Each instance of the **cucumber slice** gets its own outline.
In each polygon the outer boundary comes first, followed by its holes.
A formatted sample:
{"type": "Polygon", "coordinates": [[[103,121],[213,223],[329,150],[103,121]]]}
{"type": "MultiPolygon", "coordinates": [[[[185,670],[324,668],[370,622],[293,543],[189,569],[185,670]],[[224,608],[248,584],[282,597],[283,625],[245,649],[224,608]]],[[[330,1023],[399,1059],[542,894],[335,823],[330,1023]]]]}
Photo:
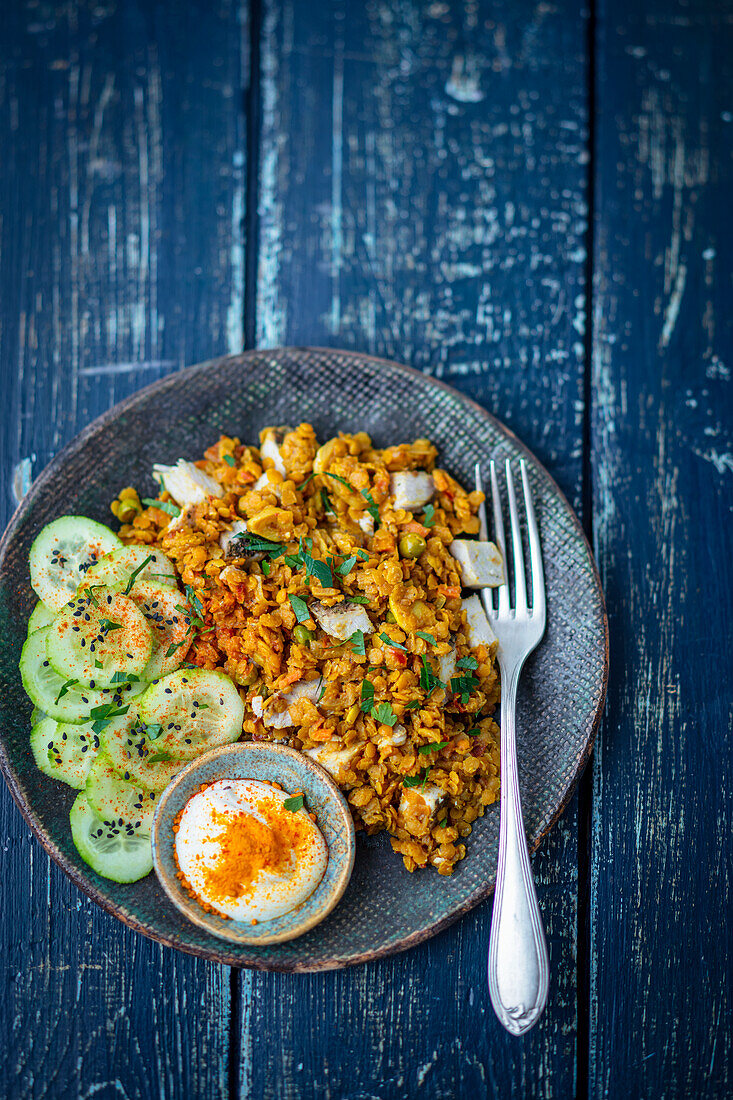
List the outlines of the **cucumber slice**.
{"type": "Polygon", "coordinates": [[[181,669],[151,684],[138,700],[140,720],[147,726],[160,727],[161,731],[155,742],[158,751],[189,760],[213,748],[236,741],[241,736],[244,713],[244,706],[232,679],[220,672],[198,669],[181,669]]]}
{"type": "Polygon", "coordinates": [[[63,516],[44,527],[35,540],[30,550],[29,561],[32,587],[42,601],[54,612],[60,611],[75,594],[89,567],[106,554],[123,545],[116,535],[106,526],[82,516],[63,516]]]}
{"type": "Polygon", "coordinates": [[[150,836],[129,826],[109,826],[97,817],[89,805],[86,795],[82,792],[77,797],[71,810],[70,817],[72,837],[77,850],[86,863],[100,875],[120,883],[135,882],[149,874],[153,867],[150,836]]]}
{"type": "Polygon", "coordinates": [[[31,727],[35,726],[44,719],[48,717],[46,713],[36,706],[34,705],[31,715],[31,727]]]}
{"type": "Polygon", "coordinates": [[[133,697],[143,691],[146,685],[141,683],[124,683],[111,688],[83,687],[68,683],[53,670],[47,656],[47,639],[50,627],[46,627],[31,634],[24,644],[19,664],[24,689],[31,700],[44,714],[57,720],[78,724],[87,720],[96,708],[111,705],[117,706],[127,705],[133,697]]]}
{"type": "Polygon", "coordinates": [[[92,590],[82,590],[56,617],[48,630],[47,655],[53,669],[66,680],[72,679],[84,685],[108,686],[141,677],[149,661],[153,648],[151,633],[144,615],[130,599],[114,589],[100,588],[92,590]]]}
{"type": "Polygon", "coordinates": [[[101,748],[109,758],[113,766],[123,779],[141,785],[149,790],[162,791],[186,764],[186,760],[174,757],[157,747],[157,743],[146,736],[146,727],[136,724],[132,728],[122,729],[109,726],[101,736],[101,748]]]}
{"type": "Polygon", "coordinates": [[[87,776],[99,746],[99,738],[93,732],[89,724],[77,725],[59,722],[47,717],[35,725],[31,732],[30,743],[36,763],[40,770],[50,777],[61,781],[78,790],[84,788],[87,776]]]}
{"type": "Polygon", "coordinates": [[[151,632],[153,644],[152,654],[143,674],[143,679],[151,681],[176,670],[184,660],[193,640],[194,631],[191,625],[192,610],[187,600],[176,587],[144,581],[135,582],[128,596],[144,614],[151,632]]]}
{"type": "Polygon", "coordinates": [[[150,835],[155,808],[160,794],[149,790],[124,779],[116,770],[106,752],[100,751],[93,762],[86,779],[85,792],[88,803],[94,812],[105,824],[122,826],[129,825],[142,833],[150,835]]]}
{"type": "Polygon", "coordinates": [[[42,601],[39,601],[34,608],[29,618],[27,630],[28,636],[36,630],[49,626],[55,616],[55,612],[51,611],[42,601]]]}
{"type": "Polygon", "coordinates": [[[100,584],[111,587],[127,583],[134,572],[138,581],[148,580],[155,583],[176,586],[177,582],[174,566],[168,557],[160,551],[144,545],[130,544],[114,550],[101,558],[87,569],[86,578],[89,584],[100,584]]]}

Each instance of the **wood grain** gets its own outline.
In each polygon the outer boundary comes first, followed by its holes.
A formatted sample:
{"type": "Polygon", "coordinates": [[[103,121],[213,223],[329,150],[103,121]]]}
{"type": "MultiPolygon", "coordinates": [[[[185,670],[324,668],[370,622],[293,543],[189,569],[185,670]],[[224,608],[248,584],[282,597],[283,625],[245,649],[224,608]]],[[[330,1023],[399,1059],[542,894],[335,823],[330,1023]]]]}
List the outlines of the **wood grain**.
{"type": "Polygon", "coordinates": [[[592,444],[597,548],[610,613],[612,670],[607,721],[601,735],[594,776],[590,1052],[590,1095],[717,1098],[733,1093],[733,1006],[730,897],[733,879],[730,655],[732,650],[730,551],[733,467],[731,278],[733,250],[729,204],[733,176],[731,107],[733,11],[730,4],[602,2],[598,26],[598,103],[592,444]]]}
{"type": "MultiPolygon", "coordinates": [[[[536,8],[528,4],[325,3],[315,7],[271,0],[263,8],[256,336],[260,345],[307,343],[357,347],[429,370],[473,396],[513,427],[551,468],[576,505],[580,504],[582,473],[585,185],[587,166],[584,21],[578,4],[536,8]]],[[[474,1095],[567,1097],[574,1092],[576,1027],[577,825],[574,805],[535,861],[540,899],[548,925],[554,982],[548,1014],[539,1029],[518,1044],[502,1032],[489,1005],[485,976],[490,910],[488,904],[429,943],[405,955],[350,972],[302,977],[241,975],[240,1094],[244,1097],[449,1097],[474,1095]],[[261,1040],[266,1034],[281,1037],[263,1054],[261,1040]]]]}
{"type": "MultiPolygon", "coordinates": [[[[241,347],[243,310],[244,133],[241,101],[247,58],[242,42],[247,30],[237,3],[222,0],[217,5],[107,1],[60,4],[17,3],[3,7],[0,192],[2,259],[0,358],[4,406],[0,420],[4,524],[13,505],[12,496],[89,420],[121,397],[187,362],[241,347]]],[[[11,1097],[228,1095],[230,991],[228,971],[162,949],[127,930],[81,896],[34,843],[3,786],[0,799],[3,857],[0,893],[3,994],[0,1094],[11,1097]]]]}

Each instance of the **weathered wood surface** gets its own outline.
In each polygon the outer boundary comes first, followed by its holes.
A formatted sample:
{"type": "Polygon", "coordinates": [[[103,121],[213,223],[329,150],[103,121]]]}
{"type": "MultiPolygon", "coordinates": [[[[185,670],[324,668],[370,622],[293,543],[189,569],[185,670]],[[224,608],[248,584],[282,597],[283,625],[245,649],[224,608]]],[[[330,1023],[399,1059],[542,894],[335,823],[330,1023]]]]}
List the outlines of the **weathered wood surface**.
{"type": "MultiPolygon", "coordinates": [[[[585,185],[587,170],[585,23],[578,3],[567,0],[552,8],[506,2],[474,5],[379,1],[368,5],[267,0],[260,39],[262,124],[259,145],[257,340],[261,345],[300,343],[352,347],[399,359],[434,373],[481,401],[521,435],[556,474],[571,499],[580,507],[582,479],[585,185]]],[[[419,949],[354,972],[293,978],[260,974],[242,975],[241,1096],[264,1097],[567,1097],[574,1094],[576,1038],[577,822],[574,805],[535,861],[541,905],[548,925],[553,981],[548,1013],[539,1028],[519,1044],[503,1033],[490,1008],[485,975],[491,906],[486,906],[419,949]],[[257,1041],[266,1034],[282,1037],[262,1059],[257,1041]]]]}
{"type": "MultiPolygon", "coordinates": [[[[241,93],[245,59],[240,8],[224,0],[216,5],[109,1],[96,3],[2,5],[0,105],[0,206],[2,253],[0,376],[2,380],[2,526],[10,515],[13,470],[20,488],[83,425],[118,399],[182,364],[242,346],[244,139],[241,93]]],[[[7,1097],[77,1097],[219,1096],[228,1094],[230,972],[163,949],[125,929],[81,896],[33,841],[3,784],[1,793],[0,958],[2,969],[0,1095],[7,1097]]]]}
{"type": "Polygon", "coordinates": [[[354,347],[407,361],[462,388],[514,428],[551,469],[594,533],[611,612],[613,666],[609,710],[590,782],[534,860],[550,942],[553,983],[545,1021],[523,1041],[509,1040],[493,1019],[484,982],[490,904],[411,953],[350,971],[297,977],[226,971],[151,945],[87,903],[51,865],[2,791],[0,1095],[14,1096],[221,1096],[267,1098],[644,1097],[722,1096],[731,1093],[731,805],[729,672],[731,579],[726,557],[732,496],[730,271],[731,4],[709,0],[600,3],[590,32],[580,2],[370,0],[368,4],[263,0],[250,6],[246,0],[16,2],[4,6],[0,44],[0,232],[1,524],[9,516],[13,473],[19,489],[92,416],[163,373],[243,344],[316,343],[354,347]],[[592,372],[586,352],[586,270],[595,271],[592,372]],[[594,249],[586,257],[588,173],[595,181],[594,249]],[[589,121],[590,49],[595,55],[594,119],[589,121]],[[250,61],[259,82],[245,100],[250,61]],[[591,841],[590,896],[586,899],[587,840],[591,841]]]}
{"type": "Polygon", "coordinates": [[[731,746],[731,544],[733,496],[733,329],[730,306],[733,241],[730,213],[733,119],[733,8],[730,3],[602,2],[599,14],[597,48],[596,212],[592,446],[596,543],[611,617],[612,671],[607,717],[595,762],[592,849],[590,1072],[591,1096],[720,1097],[733,1095],[733,989],[731,924],[733,772],[731,746]]]}

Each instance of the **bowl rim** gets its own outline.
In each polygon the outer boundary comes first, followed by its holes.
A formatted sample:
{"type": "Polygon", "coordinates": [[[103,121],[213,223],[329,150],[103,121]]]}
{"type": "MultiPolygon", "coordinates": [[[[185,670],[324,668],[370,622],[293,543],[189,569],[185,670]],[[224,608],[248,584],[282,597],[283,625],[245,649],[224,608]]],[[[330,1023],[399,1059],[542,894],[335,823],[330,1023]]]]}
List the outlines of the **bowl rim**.
{"type": "MultiPolygon", "coordinates": [[[[175,776],[163,792],[155,810],[151,835],[153,867],[158,880],[169,899],[188,920],[221,939],[231,943],[261,946],[285,942],[299,937],[317,925],[331,913],[343,896],[353,872],[356,848],[354,823],[347,801],[329,773],[316,762],[290,746],[273,742],[249,741],[220,746],[194,759],[175,776]],[[186,893],[178,881],[174,884],[162,864],[162,849],[176,846],[173,837],[164,835],[164,816],[170,805],[201,768],[218,759],[244,760],[255,752],[277,759],[287,758],[297,760],[298,765],[327,788],[329,797],[345,826],[347,839],[347,854],[339,860],[340,867],[326,900],[316,912],[308,913],[307,907],[321,883],[301,905],[304,919],[289,929],[277,934],[249,936],[243,932],[241,922],[223,921],[223,926],[211,919],[211,915],[186,893]],[[229,925],[238,930],[236,936],[226,934],[229,925]]],[[[196,792],[187,793],[181,809],[196,792]]],[[[233,775],[231,779],[256,778],[252,776],[233,775]]],[[[308,784],[303,780],[304,795],[308,798],[308,784]]],[[[264,782],[279,781],[270,777],[260,780],[264,782]]],[[[232,763],[233,769],[245,766],[232,763]]],[[[329,862],[333,858],[329,847],[329,862]]]]}
{"type": "MultiPolygon", "coordinates": [[[[452,396],[490,422],[515,450],[529,459],[568,514],[577,539],[584,547],[599,606],[603,636],[599,640],[603,647],[603,666],[593,723],[584,750],[577,759],[554,812],[543,829],[530,843],[530,853],[534,854],[557,823],[569,804],[592,754],[605,709],[610,665],[609,628],[600,574],[585,529],[565,494],[542,462],[516,434],[484,406],[456,388],[426,372],[389,358],[351,349],[318,345],[296,344],[247,349],[238,353],[217,356],[182,368],[139,389],[92,420],[59,450],[41,471],[9,520],[0,540],[0,569],[20,523],[29,509],[36,490],[57,475],[71,455],[87,443],[88,439],[155,393],[162,393],[193,375],[232,361],[246,361],[274,355],[318,354],[352,359],[423,381],[452,396]]],[[[353,956],[335,956],[314,964],[308,960],[274,963],[256,956],[240,957],[227,951],[224,940],[220,949],[195,946],[181,942],[176,935],[159,930],[142,921],[123,904],[115,902],[81,869],[68,859],[45,830],[35,811],[26,798],[4,744],[0,737],[0,769],[13,799],[35,838],[81,892],[106,912],[141,934],[161,944],[201,958],[231,966],[283,972],[317,972],[354,965],[400,953],[432,937],[460,919],[493,893],[494,885],[490,883],[475,892],[460,905],[430,926],[407,935],[397,942],[353,956]]]]}

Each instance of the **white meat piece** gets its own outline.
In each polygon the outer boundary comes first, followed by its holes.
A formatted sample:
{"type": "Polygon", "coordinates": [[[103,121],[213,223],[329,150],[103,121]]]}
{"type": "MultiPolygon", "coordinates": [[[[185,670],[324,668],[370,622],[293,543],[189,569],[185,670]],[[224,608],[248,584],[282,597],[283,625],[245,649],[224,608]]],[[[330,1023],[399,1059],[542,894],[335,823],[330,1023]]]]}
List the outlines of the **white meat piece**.
{"type": "Polygon", "coordinates": [[[435,489],[434,481],[432,476],[424,472],[403,471],[390,475],[390,494],[396,509],[414,510],[428,503],[434,495],[435,489]]]}
{"type": "Polygon", "coordinates": [[[219,545],[227,557],[227,552],[231,542],[239,535],[247,532],[247,525],[245,520],[237,520],[233,522],[231,529],[222,533],[219,539],[219,545]]]}
{"type": "Polygon", "coordinates": [[[468,640],[472,649],[481,644],[489,646],[494,642],[496,638],[485,612],[479,596],[475,594],[462,600],[462,610],[466,613],[468,640]]]}
{"type": "Polygon", "coordinates": [[[258,695],[251,700],[253,711],[258,718],[262,718],[264,724],[271,728],[279,729],[289,727],[295,724],[289,709],[291,705],[304,698],[308,698],[311,702],[316,703],[320,693],[321,681],[317,679],[312,681],[301,681],[293,685],[288,693],[279,693],[273,697],[279,699],[285,704],[285,708],[277,713],[271,711],[265,712],[264,707],[264,699],[258,695]]]}
{"type": "Polygon", "coordinates": [[[399,746],[405,743],[407,739],[407,731],[404,725],[398,723],[390,730],[389,735],[379,737],[377,740],[377,746],[380,751],[384,751],[394,746],[399,746]]]}
{"type": "Polygon", "coordinates": [[[426,783],[424,787],[417,788],[403,789],[398,811],[404,819],[409,814],[413,815],[427,812],[428,820],[433,817],[437,809],[446,796],[446,792],[434,784],[426,783]]]}
{"type": "Polygon", "coordinates": [[[264,488],[269,484],[269,480],[267,476],[267,473],[263,473],[256,481],[252,487],[254,491],[260,491],[264,488]]]}
{"type": "Polygon", "coordinates": [[[178,516],[171,520],[165,532],[170,533],[176,530],[182,530],[191,523],[194,517],[194,505],[188,505],[183,508],[178,516]]]}
{"type": "Polygon", "coordinates": [[[363,742],[357,742],[342,748],[340,742],[330,742],[304,750],[304,754],[314,760],[329,773],[338,782],[342,782],[344,774],[363,748],[363,742]]]}
{"type": "Polygon", "coordinates": [[[217,482],[190,462],[180,459],[174,467],[155,463],[153,470],[153,477],[171,496],[178,505],[183,507],[204,501],[208,496],[223,497],[223,489],[217,482]]]}
{"type": "Polygon", "coordinates": [[[340,641],[347,641],[355,631],[360,630],[367,634],[372,633],[374,628],[363,606],[352,604],[345,601],[330,607],[326,607],[318,601],[309,603],[309,609],[312,615],[326,633],[340,641]]]}
{"type": "Polygon", "coordinates": [[[369,512],[365,511],[359,517],[357,523],[360,528],[365,534],[372,535],[374,534],[374,529],[375,525],[373,516],[369,512]]]}
{"type": "Polygon", "coordinates": [[[472,540],[456,539],[449,544],[449,551],[459,564],[463,586],[473,588],[496,587],[504,583],[504,571],[501,553],[495,543],[472,540]]]}
{"type": "Polygon", "coordinates": [[[290,427],[285,426],[266,428],[261,438],[260,452],[262,459],[266,458],[271,460],[275,468],[281,475],[286,476],[286,468],[281,454],[280,445],[285,435],[292,430],[290,427]]]}
{"type": "Polygon", "coordinates": [[[452,677],[455,676],[457,669],[457,662],[456,649],[454,644],[452,644],[450,652],[442,655],[438,659],[438,675],[442,682],[447,685],[452,677]]]}

